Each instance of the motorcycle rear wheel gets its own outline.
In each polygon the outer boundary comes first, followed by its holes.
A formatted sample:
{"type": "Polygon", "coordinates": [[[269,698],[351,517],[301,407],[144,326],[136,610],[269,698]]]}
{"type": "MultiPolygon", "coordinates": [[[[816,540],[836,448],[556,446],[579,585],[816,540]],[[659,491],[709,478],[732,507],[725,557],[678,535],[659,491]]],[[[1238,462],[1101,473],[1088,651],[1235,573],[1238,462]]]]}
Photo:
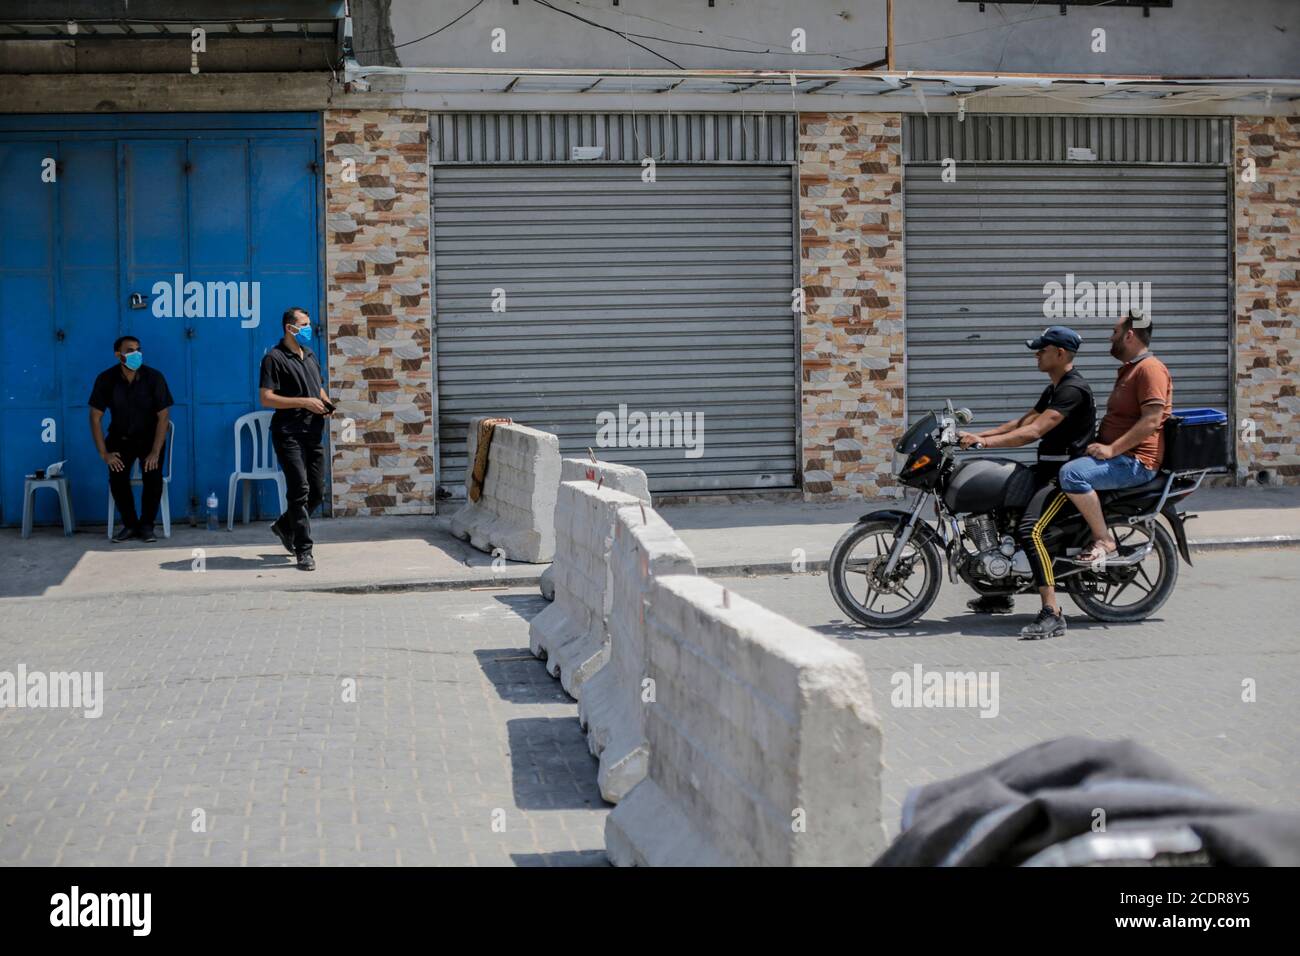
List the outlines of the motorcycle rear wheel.
{"type": "MultiPolygon", "coordinates": [[[[1144,620],[1159,610],[1173,592],[1178,576],[1178,553],[1172,535],[1158,520],[1152,527],[1154,534],[1154,547],[1145,560],[1137,565],[1110,569],[1101,575],[1089,572],[1071,577],[1064,582],[1074,604],[1093,619],[1107,623],[1130,623],[1144,620]],[[1146,594],[1132,603],[1120,606],[1117,599],[1135,589],[1146,594]],[[1089,581],[1099,582],[1103,590],[1100,595],[1086,586],[1089,581]]],[[[1146,538],[1148,534],[1146,527],[1125,525],[1111,528],[1121,546],[1140,544],[1138,537],[1146,538]]]]}
{"type": "Polygon", "coordinates": [[[931,540],[916,533],[909,539],[897,568],[889,580],[884,580],[880,575],[901,526],[895,520],[863,521],[847,530],[834,547],[828,565],[828,577],[833,598],[842,611],[856,622],[869,627],[888,628],[905,626],[920,618],[934,603],[941,585],[941,554],[931,540]],[[901,607],[889,610],[885,600],[889,596],[905,601],[901,607]]]}

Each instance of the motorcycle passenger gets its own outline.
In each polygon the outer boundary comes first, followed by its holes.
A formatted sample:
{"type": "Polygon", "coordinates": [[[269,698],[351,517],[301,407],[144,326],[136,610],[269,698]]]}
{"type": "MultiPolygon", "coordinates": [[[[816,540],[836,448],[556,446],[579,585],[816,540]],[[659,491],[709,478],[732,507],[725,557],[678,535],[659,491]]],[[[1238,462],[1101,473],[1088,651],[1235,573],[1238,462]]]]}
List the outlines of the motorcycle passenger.
{"type": "MultiPolygon", "coordinates": [[[[1043,606],[1036,620],[1021,630],[1022,639],[1036,639],[1064,634],[1067,624],[1057,602],[1051,558],[1042,543],[1042,531],[1069,499],[1056,484],[1057,474],[1066,462],[1079,456],[1092,439],[1095,422],[1095,401],[1089,384],[1072,366],[1082,338],[1069,327],[1053,326],[1025,344],[1036,353],[1038,368],[1052,379],[1032,409],[1017,419],[979,433],[959,432],[961,447],[969,447],[978,442],[986,448],[1021,447],[1039,439],[1038,458],[1034,467],[1035,491],[1017,526],[1017,541],[1027,556],[1043,606]]],[[[1014,598],[1009,595],[986,595],[967,603],[970,608],[978,613],[1009,614],[1014,610],[1014,598]]]]}
{"type": "Polygon", "coordinates": [[[1093,537],[1092,547],[1077,558],[1078,563],[1095,564],[1118,549],[1104,519],[1098,492],[1139,486],[1153,480],[1164,458],[1163,427],[1172,410],[1173,383],[1168,368],[1148,350],[1152,331],[1149,317],[1144,319],[1141,313],[1132,311],[1114,327],[1110,341],[1110,354],[1122,363],[1095,441],[1087,446],[1085,455],[1067,463],[1061,470],[1058,483],[1086,520],[1093,537]]]}

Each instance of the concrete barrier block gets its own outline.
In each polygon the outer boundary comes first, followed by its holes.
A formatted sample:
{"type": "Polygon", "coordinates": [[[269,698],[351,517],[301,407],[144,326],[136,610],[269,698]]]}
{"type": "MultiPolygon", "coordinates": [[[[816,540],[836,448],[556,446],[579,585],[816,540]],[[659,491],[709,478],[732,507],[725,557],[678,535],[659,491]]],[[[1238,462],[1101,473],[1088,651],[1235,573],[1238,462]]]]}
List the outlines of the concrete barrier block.
{"type": "Polygon", "coordinates": [[[645,709],[645,735],[649,750],[648,773],[616,807],[606,820],[607,854],[617,865],[868,865],[886,847],[881,812],[881,736],[862,659],[837,644],[733,593],[724,598],[722,586],[702,577],[679,575],[653,578],[645,616],[646,668],[657,689],[655,703],[645,709]]]}
{"type": "Polygon", "coordinates": [[[560,483],[556,507],[557,539],[562,542],[554,557],[555,600],[530,622],[530,651],[536,656],[545,658],[548,672],[560,678],[563,688],[572,696],[579,699],[583,684],[608,661],[607,619],[611,600],[608,556],[613,542],[616,513],[620,507],[640,504],[634,497],[581,480],[560,483]]]}
{"type": "Polygon", "coordinates": [[[593,462],[589,459],[575,458],[564,458],[561,462],[561,481],[589,480],[594,481],[604,487],[630,494],[649,506],[651,502],[646,473],[642,470],[631,466],[602,461],[593,462]]]}
{"type": "MultiPolygon", "coordinates": [[[[588,480],[597,482],[600,486],[633,495],[647,505],[651,504],[647,477],[644,471],[630,466],[600,461],[593,462],[589,459],[565,458],[561,460],[560,482],[588,480]]],[[[547,600],[554,600],[554,571],[549,568],[542,574],[539,584],[540,591],[547,600]]]]}
{"type": "MultiPolygon", "coordinates": [[[[552,560],[555,552],[554,510],[560,471],[559,440],[552,434],[519,425],[497,425],[494,430],[482,495],[477,502],[469,501],[450,519],[450,532],[488,554],[499,548],[507,559],[543,564],[552,560]]],[[[472,465],[476,451],[480,418],[470,420],[469,459],[472,465]]]]}
{"type": "Polygon", "coordinates": [[[616,519],[614,541],[609,557],[612,587],[608,629],[610,640],[610,661],[586,682],[579,705],[580,723],[587,728],[589,748],[599,759],[598,783],[603,799],[616,804],[645,777],[649,750],[645,737],[645,714],[654,688],[646,685],[645,618],[652,580],[659,576],[696,573],[693,555],[663,518],[649,507],[637,506],[620,508],[616,519]]]}

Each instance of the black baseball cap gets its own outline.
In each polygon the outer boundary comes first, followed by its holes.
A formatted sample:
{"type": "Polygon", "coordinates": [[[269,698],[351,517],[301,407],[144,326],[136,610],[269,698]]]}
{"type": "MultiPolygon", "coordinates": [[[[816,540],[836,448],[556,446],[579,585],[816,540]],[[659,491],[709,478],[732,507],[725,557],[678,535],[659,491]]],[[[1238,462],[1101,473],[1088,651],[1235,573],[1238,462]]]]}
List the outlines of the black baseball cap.
{"type": "Polygon", "coordinates": [[[1037,351],[1049,345],[1060,347],[1072,352],[1077,352],[1082,344],[1082,339],[1075,331],[1067,327],[1058,325],[1047,328],[1038,336],[1032,339],[1026,340],[1026,346],[1033,351],[1037,351]]]}

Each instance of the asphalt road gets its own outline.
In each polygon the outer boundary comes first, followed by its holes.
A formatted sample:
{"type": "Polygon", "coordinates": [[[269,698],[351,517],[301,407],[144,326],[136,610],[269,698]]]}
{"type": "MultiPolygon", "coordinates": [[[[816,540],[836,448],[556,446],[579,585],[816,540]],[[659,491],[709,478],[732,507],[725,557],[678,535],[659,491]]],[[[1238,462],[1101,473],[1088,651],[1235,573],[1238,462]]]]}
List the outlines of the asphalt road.
{"type": "MultiPolygon", "coordinates": [[[[104,675],[102,714],[87,718],[84,709],[0,707],[0,865],[86,864],[602,865],[605,814],[574,705],[527,650],[528,619],[545,605],[532,589],[354,595],[258,592],[0,600],[0,671],[99,671],[104,675]]],[[[928,617],[910,630],[871,633],[845,623],[820,574],[728,580],[728,586],[841,642],[865,658],[884,731],[886,814],[892,832],[906,788],[978,767],[1041,740],[1069,734],[1136,738],[1218,793],[1255,804],[1296,808],[1300,792],[1300,552],[1254,550],[1201,556],[1158,619],[1137,626],[1102,626],[1072,614],[1069,635],[1049,642],[1021,643],[1015,633],[1035,608],[1025,599],[1017,618],[978,618],[964,611],[965,592],[947,585],[928,617]],[[916,666],[997,674],[996,716],[981,717],[979,708],[904,708],[891,705],[891,678],[916,666]],[[1255,681],[1255,700],[1242,700],[1245,680],[1255,681]]]]}
{"type": "Polygon", "coordinates": [[[1135,625],[1107,625],[1090,620],[1063,598],[1069,629],[1065,636],[1047,641],[1020,641],[1017,632],[1040,608],[1036,597],[1017,597],[1016,615],[991,617],[975,615],[964,607],[973,592],[945,581],[937,601],[924,618],[906,629],[869,631],[847,620],[832,600],[825,573],[725,580],[735,591],[840,642],[862,656],[869,670],[875,707],[883,723],[887,825],[896,833],[902,800],[909,787],[970,771],[1039,741],[1069,735],[1133,739],[1159,753],[1213,792],[1257,805],[1300,810],[1300,550],[1244,549],[1194,555],[1195,567],[1181,566],[1176,592],[1155,617],[1135,625]],[[915,675],[918,663],[925,671],[982,671],[998,677],[997,716],[981,717],[991,707],[939,708],[892,705],[891,696],[906,686],[895,674],[915,675]],[[1254,701],[1243,700],[1250,685],[1253,681],[1254,701]]]}

